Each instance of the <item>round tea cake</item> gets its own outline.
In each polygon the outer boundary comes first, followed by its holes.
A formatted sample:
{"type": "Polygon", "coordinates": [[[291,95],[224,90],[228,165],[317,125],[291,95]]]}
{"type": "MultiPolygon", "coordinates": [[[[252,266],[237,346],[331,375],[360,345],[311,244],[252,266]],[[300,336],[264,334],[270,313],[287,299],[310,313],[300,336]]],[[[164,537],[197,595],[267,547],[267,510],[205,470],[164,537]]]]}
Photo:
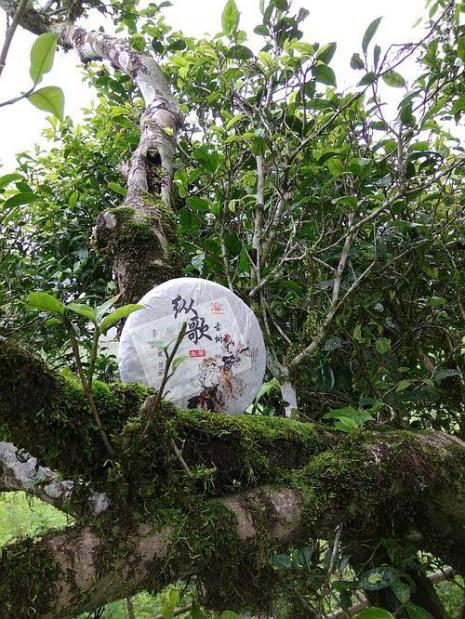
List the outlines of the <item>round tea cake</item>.
{"type": "Polygon", "coordinates": [[[125,382],[139,382],[158,389],[165,373],[166,359],[164,347],[170,354],[186,322],[186,331],[169,372],[174,372],[168,381],[163,396],[183,408],[201,409],[236,414],[243,413],[252,402],[262,385],[266,362],[265,348],[260,326],[253,312],[244,302],[228,289],[216,283],[196,278],[179,278],[164,283],[152,289],[139,302],[145,308],[130,314],[122,332],[118,355],[121,378],[125,382]]]}

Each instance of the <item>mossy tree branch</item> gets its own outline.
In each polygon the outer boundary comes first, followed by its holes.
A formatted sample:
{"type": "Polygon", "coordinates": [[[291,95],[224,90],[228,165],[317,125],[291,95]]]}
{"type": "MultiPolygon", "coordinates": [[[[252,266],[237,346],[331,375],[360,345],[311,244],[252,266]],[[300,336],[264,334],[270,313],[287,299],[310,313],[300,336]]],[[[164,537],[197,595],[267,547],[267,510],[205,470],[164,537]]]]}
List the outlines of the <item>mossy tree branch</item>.
{"type": "Polygon", "coordinates": [[[282,418],[244,416],[235,418],[195,411],[182,411],[164,402],[147,436],[142,436],[145,420],[140,410],[149,393],[144,387],[96,384],[93,391],[99,411],[118,452],[110,467],[106,466],[107,456],[88,410],[86,398],[79,383],[66,381],[18,345],[0,340],[0,421],[3,437],[11,439],[72,479],[75,498],[69,497],[67,509],[77,515],[78,524],[65,532],[51,533],[35,543],[30,540],[6,548],[0,564],[0,606],[8,609],[7,617],[21,616],[27,604],[41,617],[58,617],[88,610],[143,589],[156,590],[170,582],[196,573],[212,606],[249,606],[254,599],[266,603],[257,593],[262,589],[273,595],[273,578],[266,561],[272,548],[314,538],[330,538],[336,526],[343,526],[343,544],[361,544],[384,536],[412,542],[420,549],[430,551],[461,572],[465,572],[463,519],[465,515],[465,443],[441,433],[389,432],[336,439],[321,428],[282,418]],[[103,515],[98,517],[87,508],[93,492],[105,492],[110,504],[103,515]],[[183,445],[183,457],[194,475],[187,478],[169,446],[173,436],[183,445]],[[224,575],[218,567],[218,556],[229,571],[224,575]],[[241,586],[250,570],[249,592],[241,586]]]}
{"type": "Polygon", "coordinates": [[[182,124],[183,116],[178,105],[172,96],[166,80],[157,62],[150,56],[137,52],[126,41],[98,32],[87,32],[83,28],[72,25],[66,25],[59,30],[64,45],[75,48],[83,62],[94,60],[106,60],[130,77],[138,87],[144,99],[146,107],[140,122],[141,135],[139,143],[132,156],[127,177],[128,193],[122,209],[108,210],[99,216],[94,233],[96,248],[111,255],[115,273],[124,303],[135,302],[153,286],[180,274],[180,262],[176,249],[177,237],[171,197],[174,153],[177,132],[182,124]]]}
{"type": "Polygon", "coordinates": [[[286,485],[266,486],[221,499],[209,500],[199,495],[188,505],[160,508],[142,520],[137,517],[122,524],[114,512],[86,524],[51,533],[36,542],[26,541],[6,547],[0,562],[0,607],[8,609],[5,617],[25,616],[34,609],[37,617],[57,617],[73,615],[145,589],[157,591],[170,582],[196,575],[210,604],[216,607],[233,606],[237,608],[267,604],[258,593],[261,588],[273,597],[274,587],[272,572],[266,564],[271,549],[311,538],[328,538],[338,524],[343,526],[343,544],[361,543],[383,535],[414,543],[419,549],[435,552],[460,572],[465,572],[463,519],[465,515],[465,444],[443,434],[413,434],[396,432],[349,441],[310,460],[306,466],[289,473],[286,485]],[[249,592],[237,586],[249,581],[249,592]]]}

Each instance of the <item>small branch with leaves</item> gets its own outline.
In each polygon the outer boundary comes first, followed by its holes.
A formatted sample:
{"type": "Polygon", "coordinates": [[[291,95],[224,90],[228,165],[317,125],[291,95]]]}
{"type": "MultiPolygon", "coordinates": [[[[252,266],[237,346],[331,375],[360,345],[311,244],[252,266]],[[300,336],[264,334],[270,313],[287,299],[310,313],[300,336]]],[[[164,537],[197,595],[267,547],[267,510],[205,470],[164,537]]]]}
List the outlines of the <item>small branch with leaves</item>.
{"type": "Polygon", "coordinates": [[[71,303],[64,305],[54,296],[45,292],[34,292],[29,295],[28,304],[34,308],[54,315],[65,326],[69,339],[79,377],[95,423],[109,456],[113,458],[116,452],[103,426],[92,392],[92,383],[98,351],[100,336],[106,334],[109,329],[117,324],[121,319],[125,318],[131,313],[143,308],[143,305],[130,304],[118,308],[108,315],[106,315],[120,296],[115,296],[96,308],[80,303],[71,303]],[[94,330],[93,341],[89,359],[89,367],[86,375],[81,358],[76,330],[70,318],[70,313],[78,315],[93,323],[94,330]]]}
{"type": "MultiPolygon", "coordinates": [[[[182,362],[186,360],[186,355],[177,355],[177,352],[186,334],[188,324],[184,322],[174,344],[172,351],[168,352],[171,342],[167,344],[159,342],[157,346],[163,350],[165,357],[165,367],[164,372],[160,386],[156,396],[150,398],[145,408],[147,421],[143,431],[142,436],[147,434],[160,409],[162,399],[168,382],[182,362]]],[[[182,452],[176,444],[174,438],[170,438],[170,445],[183,470],[191,477],[192,472],[182,456],[182,452]]]]}
{"type": "MultiPolygon", "coordinates": [[[[25,98],[36,107],[41,110],[52,113],[58,118],[62,120],[64,112],[64,97],[62,89],[56,86],[47,86],[37,89],[37,85],[41,82],[44,75],[52,69],[53,63],[58,41],[58,35],[54,32],[46,32],[38,37],[34,42],[31,49],[30,77],[33,83],[31,87],[25,92],[13,98],[0,102],[0,107],[10,105],[25,98]]],[[[21,14],[24,10],[26,3],[21,3],[10,28],[0,57],[0,77],[3,70],[11,41],[16,26],[20,20],[21,14]],[[15,26],[15,20],[19,14],[18,18],[15,26]],[[10,41],[8,38],[11,32],[10,41]]]]}
{"type": "Polygon", "coordinates": [[[185,336],[187,329],[187,323],[184,322],[174,344],[172,351],[168,352],[171,342],[166,344],[162,342],[155,342],[153,345],[163,350],[166,362],[164,372],[160,386],[152,405],[146,408],[146,414],[147,422],[143,432],[143,436],[146,435],[160,408],[161,402],[167,383],[181,363],[186,359],[186,355],[175,356],[185,336]]]}

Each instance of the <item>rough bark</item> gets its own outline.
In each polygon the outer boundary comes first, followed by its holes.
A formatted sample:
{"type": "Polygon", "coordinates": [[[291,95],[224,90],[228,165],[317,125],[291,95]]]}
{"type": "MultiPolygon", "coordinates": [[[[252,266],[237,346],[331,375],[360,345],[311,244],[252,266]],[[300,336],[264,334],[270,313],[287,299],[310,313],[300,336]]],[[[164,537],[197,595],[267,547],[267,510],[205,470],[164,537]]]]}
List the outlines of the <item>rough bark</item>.
{"type": "Polygon", "coordinates": [[[136,51],[124,41],[98,32],[87,32],[82,28],[71,25],[61,29],[60,34],[64,44],[75,48],[83,62],[94,60],[108,60],[112,66],[130,76],[141,92],[146,106],[140,121],[141,134],[139,144],[132,155],[127,177],[128,193],[122,207],[105,211],[99,216],[94,232],[94,243],[99,250],[112,256],[114,270],[124,302],[135,302],[153,286],[180,274],[180,263],[177,248],[176,222],[172,211],[171,188],[176,134],[182,123],[183,117],[177,104],[171,95],[167,82],[160,68],[154,59],[136,51]]]}
{"type": "MultiPolygon", "coordinates": [[[[59,509],[72,513],[72,506],[74,502],[74,494],[75,484],[70,480],[61,479],[59,474],[47,467],[41,466],[35,457],[23,450],[19,449],[9,442],[0,441],[0,492],[15,491],[23,491],[59,509]]],[[[89,512],[93,515],[97,516],[107,509],[110,502],[104,493],[93,492],[89,497],[89,512]]]]}

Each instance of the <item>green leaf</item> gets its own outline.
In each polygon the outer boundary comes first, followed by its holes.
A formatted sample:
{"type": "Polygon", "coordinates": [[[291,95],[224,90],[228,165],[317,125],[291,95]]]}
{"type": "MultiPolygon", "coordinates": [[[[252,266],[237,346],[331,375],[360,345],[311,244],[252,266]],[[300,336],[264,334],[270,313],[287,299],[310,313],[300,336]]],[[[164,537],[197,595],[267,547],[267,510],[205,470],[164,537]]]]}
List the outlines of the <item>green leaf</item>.
{"type": "Polygon", "coordinates": [[[208,619],[207,615],[202,611],[199,605],[195,600],[192,605],[191,611],[191,615],[192,619],[208,619]]]}
{"type": "Polygon", "coordinates": [[[454,103],[452,108],[452,112],[455,114],[465,109],[465,95],[462,95],[456,99],[454,103]]]}
{"type": "Polygon", "coordinates": [[[465,36],[463,36],[458,39],[457,52],[457,54],[460,59],[465,62],[465,36]]]}
{"type": "Polygon", "coordinates": [[[361,331],[361,324],[357,324],[354,329],[353,332],[352,336],[354,340],[360,343],[364,342],[363,341],[363,339],[361,331]]]}
{"type": "Polygon", "coordinates": [[[447,304],[447,299],[443,297],[433,296],[428,298],[428,302],[430,306],[434,308],[438,308],[443,306],[447,304]]]}
{"type": "Polygon", "coordinates": [[[320,64],[312,67],[312,71],[316,81],[320,82],[324,84],[332,86],[336,86],[336,77],[334,71],[328,66],[324,64],[320,64]]]}
{"type": "Polygon", "coordinates": [[[410,598],[411,591],[410,590],[410,586],[405,582],[399,579],[397,579],[392,583],[391,587],[398,600],[403,604],[406,604],[410,598]]]}
{"type": "Polygon", "coordinates": [[[396,388],[396,392],[401,392],[407,389],[411,386],[412,382],[411,380],[405,379],[403,380],[402,380],[398,383],[396,388]]]}
{"type": "Polygon", "coordinates": [[[120,297],[122,293],[118,293],[118,294],[109,299],[102,304],[96,308],[96,315],[98,320],[103,317],[116,302],[120,297]]]}
{"type": "Polygon", "coordinates": [[[229,56],[236,59],[241,60],[247,60],[253,58],[254,54],[249,48],[243,45],[235,45],[230,48],[229,52],[229,56]]]}
{"type": "Polygon", "coordinates": [[[97,325],[97,318],[96,313],[93,308],[86,305],[72,302],[67,305],[65,308],[79,315],[84,317],[93,323],[97,325]]]}
{"type": "Polygon", "coordinates": [[[223,611],[220,616],[220,619],[239,619],[239,615],[232,611],[226,610],[227,611],[223,611]]]}
{"type": "Polygon", "coordinates": [[[350,434],[356,431],[360,427],[353,419],[346,417],[340,417],[339,420],[334,423],[334,429],[350,434]]]}
{"type": "Polygon", "coordinates": [[[298,562],[310,572],[312,571],[312,567],[313,547],[311,546],[306,546],[298,550],[297,557],[298,562]]]}
{"type": "Polygon", "coordinates": [[[182,354],[175,357],[171,365],[171,369],[173,372],[184,362],[189,358],[186,354],[182,354]]]}
{"type": "Polygon", "coordinates": [[[343,420],[350,419],[354,421],[358,426],[363,425],[365,422],[374,420],[370,412],[364,409],[356,409],[351,406],[331,410],[322,417],[325,419],[334,419],[343,420]]]}
{"type": "Polygon", "coordinates": [[[237,31],[239,23],[240,14],[238,10],[237,6],[234,0],[228,0],[224,8],[221,19],[222,23],[223,33],[228,36],[232,35],[237,31]]]}
{"type": "Polygon", "coordinates": [[[389,71],[382,76],[383,81],[389,86],[397,88],[406,87],[406,82],[402,75],[397,72],[393,71],[389,71]]]}
{"type": "Polygon", "coordinates": [[[31,203],[38,199],[38,197],[35,193],[31,192],[26,192],[24,193],[19,193],[12,196],[6,200],[3,204],[2,208],[6,210],[13,207],[20,205],[27,204],[31,203]]]}
{"type": "Polygon", "coordinates": [[[64,315],[65,309],[64,305],[53,295],[49,293],[43,292],[33,292],[29,294],[27,302],[29,306],[42,311],[45,311],[59,315],[64,315]]]}
{"type": "Polygon", "coordinates": [[[127,195],[127,189],[123,186],[118,183],[111,181],[109,183],[108,181],[108,186],[111,190],[120,195],[125,196],[127,195]]]}
{"type": "Polygon", "coordinates": [[[269,34],[269,31],[267,27],[263,24],[260,24],[254,28],[254,33],[261,35],[265,35],[269,34]]]}
{"type": "Polygon", "coordinates": [[[275,377],[269,381],[263,383],[258,393],[255,398],[255,402],[259,402],[262,397],[268,393],[272,391],[279,391],[280,387],[279,381],[275,377]]]}
{"type": "Polygon", "coordinates": [[[365,54],[371,41],[377,30],[382,19],[382,17],[378,17],[370,23],[363,36],[362,43],[362,49],[365,54]]]}
{"type": "Polygon", "coordinates": [[[208,212],[209,210],[209,201],[205,199],[200,198],[196,196],[191,196],[186,198],[186,202],[188,206],[196,210],[203,212],[208,212]]]}
{"type": "Polygon", "coordinates": [[[20,180],[23,178],[21,174],[15,173],[10,173],[12,174],[7,174],[0,177],[0,189],[15,181],[20,180]]]}
{"type": "Polygon", "coordinates": [[[366,73],[362,79],[360,81],[358,85],[361,86],[365,86],[370,85],[375,82],[377,78],[376,73],[375,73],[371,71],[371,72],[366,73]]]}
{"type": "Polygon", "coordinates": [[[400,108],[400,118],[403,123],[412,127],[415,123],[415,119],[413,115],[413,108],[411,100],[406,100],[400,108]]]}
{"type": "Polygon", "coordinates": [[[79,192],[75,190],[76,191],[73,191],[68,200],[68,204],[71,208],[75,206],[77,202],[79,196],[79,192]]]}
{"type": "Polygon", "coordinates": [[[316,59],[324,63],[325,64],[329,64],[333,57],[335,53],[337,45],[335,42],[331,42],[320,47],[315,55],[316,59]]]}
{"type": "Polygon", "coordinates": [[[351,68],[355,69],[356,70],[361,70],[365,68],[365,65],[362,59],[358,53],[354,53],[351,58],[350,64],[351,68]]]}
{"type": "Polygon", "coordinates": [[[144,306],[139,304],[129,304],[118,308],[106,317],[100,324],[100,329],[102,333],[104,333],[122,319],[134,312],[144,308],[144,306]]]}
{"type": "Polygon", "coordinates": [[[376,340],[376,342],[375,347],[377,352],[380,354],[384,354],[390,351],[391,349],[391,340],[387,338],[380,338],[376,340]]]}
{"type": "Polygon", "coordinates": [[[361,611],[361,612],[356,615],[354,619],[395,619],[393,615],[388,611],[381,608],[374,607],[370,607],[361,611]]]}
{"type": "Polygon", "coordinates": [[[454,377],[458,377],[462,376],[461,372],[459,370],[451,368],[441,368],[437,370],[436,370],[433,375],[434,381],[439,382],[447,378],[454,377]]]}
{"type": "Polygon", "coordinates": [[[432,615],[424,609],[416,605],[409,601],[405,606],[409,619],[433,619],[432,615]]]}
{"type": "Polygon", "coordinates": [[[279,569],[289,569],[291,565],[291,561],[289,556],[285,554],[276,554],[272,557],[271,561],[273,566],[279,569]]]}
{"type": "Polygon", "coordinates": [[[30,67],[30,75],[35,85],[40,82],[44,74],[50,71],[53,65],[54,57],[57,45],[58,35],[52,32],[47,32],[40,35],[34,42],[31,49],[30,58],[31,62],[30,67]]]}
{"type": "Polygon", "coordinates": [[[381,53],[381,48],[379,45],[375,45],[373,52],[373,55],[374,67],[376,71],[378,69],[379,61],[381,53]]]}
{"type": "Polygon", "coordinates": [[[392,568],[388,566],[380,566],[367,571],[359,578],[359,585],[363,590],[376,591],[389,587],[397,578],[397,572],[392,568]]]}
{"type": "Polygon", "coordinates": [[[36,107],[41,110],[53,113],[58,118],[62,121],[64,110],[64,94],[60,87],[53,86],[49,86],[40,89],[28,95],[27,99],[36,107]]]}

